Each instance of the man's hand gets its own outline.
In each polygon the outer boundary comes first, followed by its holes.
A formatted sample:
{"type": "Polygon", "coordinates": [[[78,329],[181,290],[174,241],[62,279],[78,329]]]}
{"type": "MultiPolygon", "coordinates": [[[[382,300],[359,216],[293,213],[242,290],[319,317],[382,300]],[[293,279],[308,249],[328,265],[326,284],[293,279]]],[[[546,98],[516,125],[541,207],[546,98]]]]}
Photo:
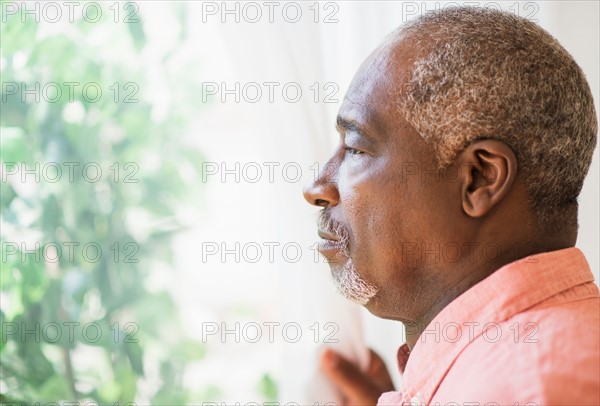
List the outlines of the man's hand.
{"type": "Polygon", "coordinates": [[[379,355],[370,349],[370,359],[368,368],[366,372],[361,371],[357,366],[353,364],[331,349],[327,348],[323,353],[320,360],[321,369],[325,375],[329,378],[342,394],[345,405],[359,405],[363,406],[376,405],[379,397],[382,393],[394,390],[394,386],[384,362],[379,355]]]}

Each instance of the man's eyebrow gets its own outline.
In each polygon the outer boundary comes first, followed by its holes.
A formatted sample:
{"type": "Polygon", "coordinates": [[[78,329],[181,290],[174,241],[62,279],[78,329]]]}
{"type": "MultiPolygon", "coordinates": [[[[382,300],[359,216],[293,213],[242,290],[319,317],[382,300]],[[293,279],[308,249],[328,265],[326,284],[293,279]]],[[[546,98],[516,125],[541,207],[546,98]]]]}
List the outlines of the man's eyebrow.
{"type": "Polygon", "coordinates": [[[337,115],[336,123],[336,127],[337,131],[342,130],[345,132],[350,132],[355,133],[369,141],[373,141],[371,137],[362,130],[355,122],[347,120],[337,115]]]}

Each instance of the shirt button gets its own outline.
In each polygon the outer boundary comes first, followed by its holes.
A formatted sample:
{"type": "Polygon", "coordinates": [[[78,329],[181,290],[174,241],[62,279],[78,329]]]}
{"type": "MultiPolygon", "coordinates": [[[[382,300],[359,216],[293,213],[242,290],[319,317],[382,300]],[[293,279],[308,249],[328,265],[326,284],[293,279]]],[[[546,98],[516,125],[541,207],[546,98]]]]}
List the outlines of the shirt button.
{"type": "Polygon", "coordinates": [[[413,396],[410,400],[410,402],[411,406],[421,406],[422,404],[420,398],[417,393],[417,395],[413,396]]]}

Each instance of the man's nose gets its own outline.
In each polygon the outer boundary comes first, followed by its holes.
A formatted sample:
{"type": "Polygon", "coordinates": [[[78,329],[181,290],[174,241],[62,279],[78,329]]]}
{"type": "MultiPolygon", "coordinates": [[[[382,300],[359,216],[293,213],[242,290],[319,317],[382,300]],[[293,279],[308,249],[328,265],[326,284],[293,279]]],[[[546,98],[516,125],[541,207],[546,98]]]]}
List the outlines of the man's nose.
{"type": "Polygon", "coordinates": [[[316,179],[305,187],[303,191],[304,197],[312,205],[323,207],[331,207],[336,206],[339,202],[339,192],[337,187],[337,183],[332,181],[331,168],[326,167],[321,171],[316,179]]]}

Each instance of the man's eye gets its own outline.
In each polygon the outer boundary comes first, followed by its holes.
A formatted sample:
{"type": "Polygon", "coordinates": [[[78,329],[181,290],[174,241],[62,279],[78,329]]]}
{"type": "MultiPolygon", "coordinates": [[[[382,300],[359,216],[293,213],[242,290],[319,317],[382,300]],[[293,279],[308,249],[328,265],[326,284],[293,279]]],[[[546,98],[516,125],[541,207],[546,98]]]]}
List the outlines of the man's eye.
{"type": "Polygon", "coordinates": [[[364,154],[364,152],[350,147],[345,147],[346,152],[351,155],[357,155],[364,154]]]}

